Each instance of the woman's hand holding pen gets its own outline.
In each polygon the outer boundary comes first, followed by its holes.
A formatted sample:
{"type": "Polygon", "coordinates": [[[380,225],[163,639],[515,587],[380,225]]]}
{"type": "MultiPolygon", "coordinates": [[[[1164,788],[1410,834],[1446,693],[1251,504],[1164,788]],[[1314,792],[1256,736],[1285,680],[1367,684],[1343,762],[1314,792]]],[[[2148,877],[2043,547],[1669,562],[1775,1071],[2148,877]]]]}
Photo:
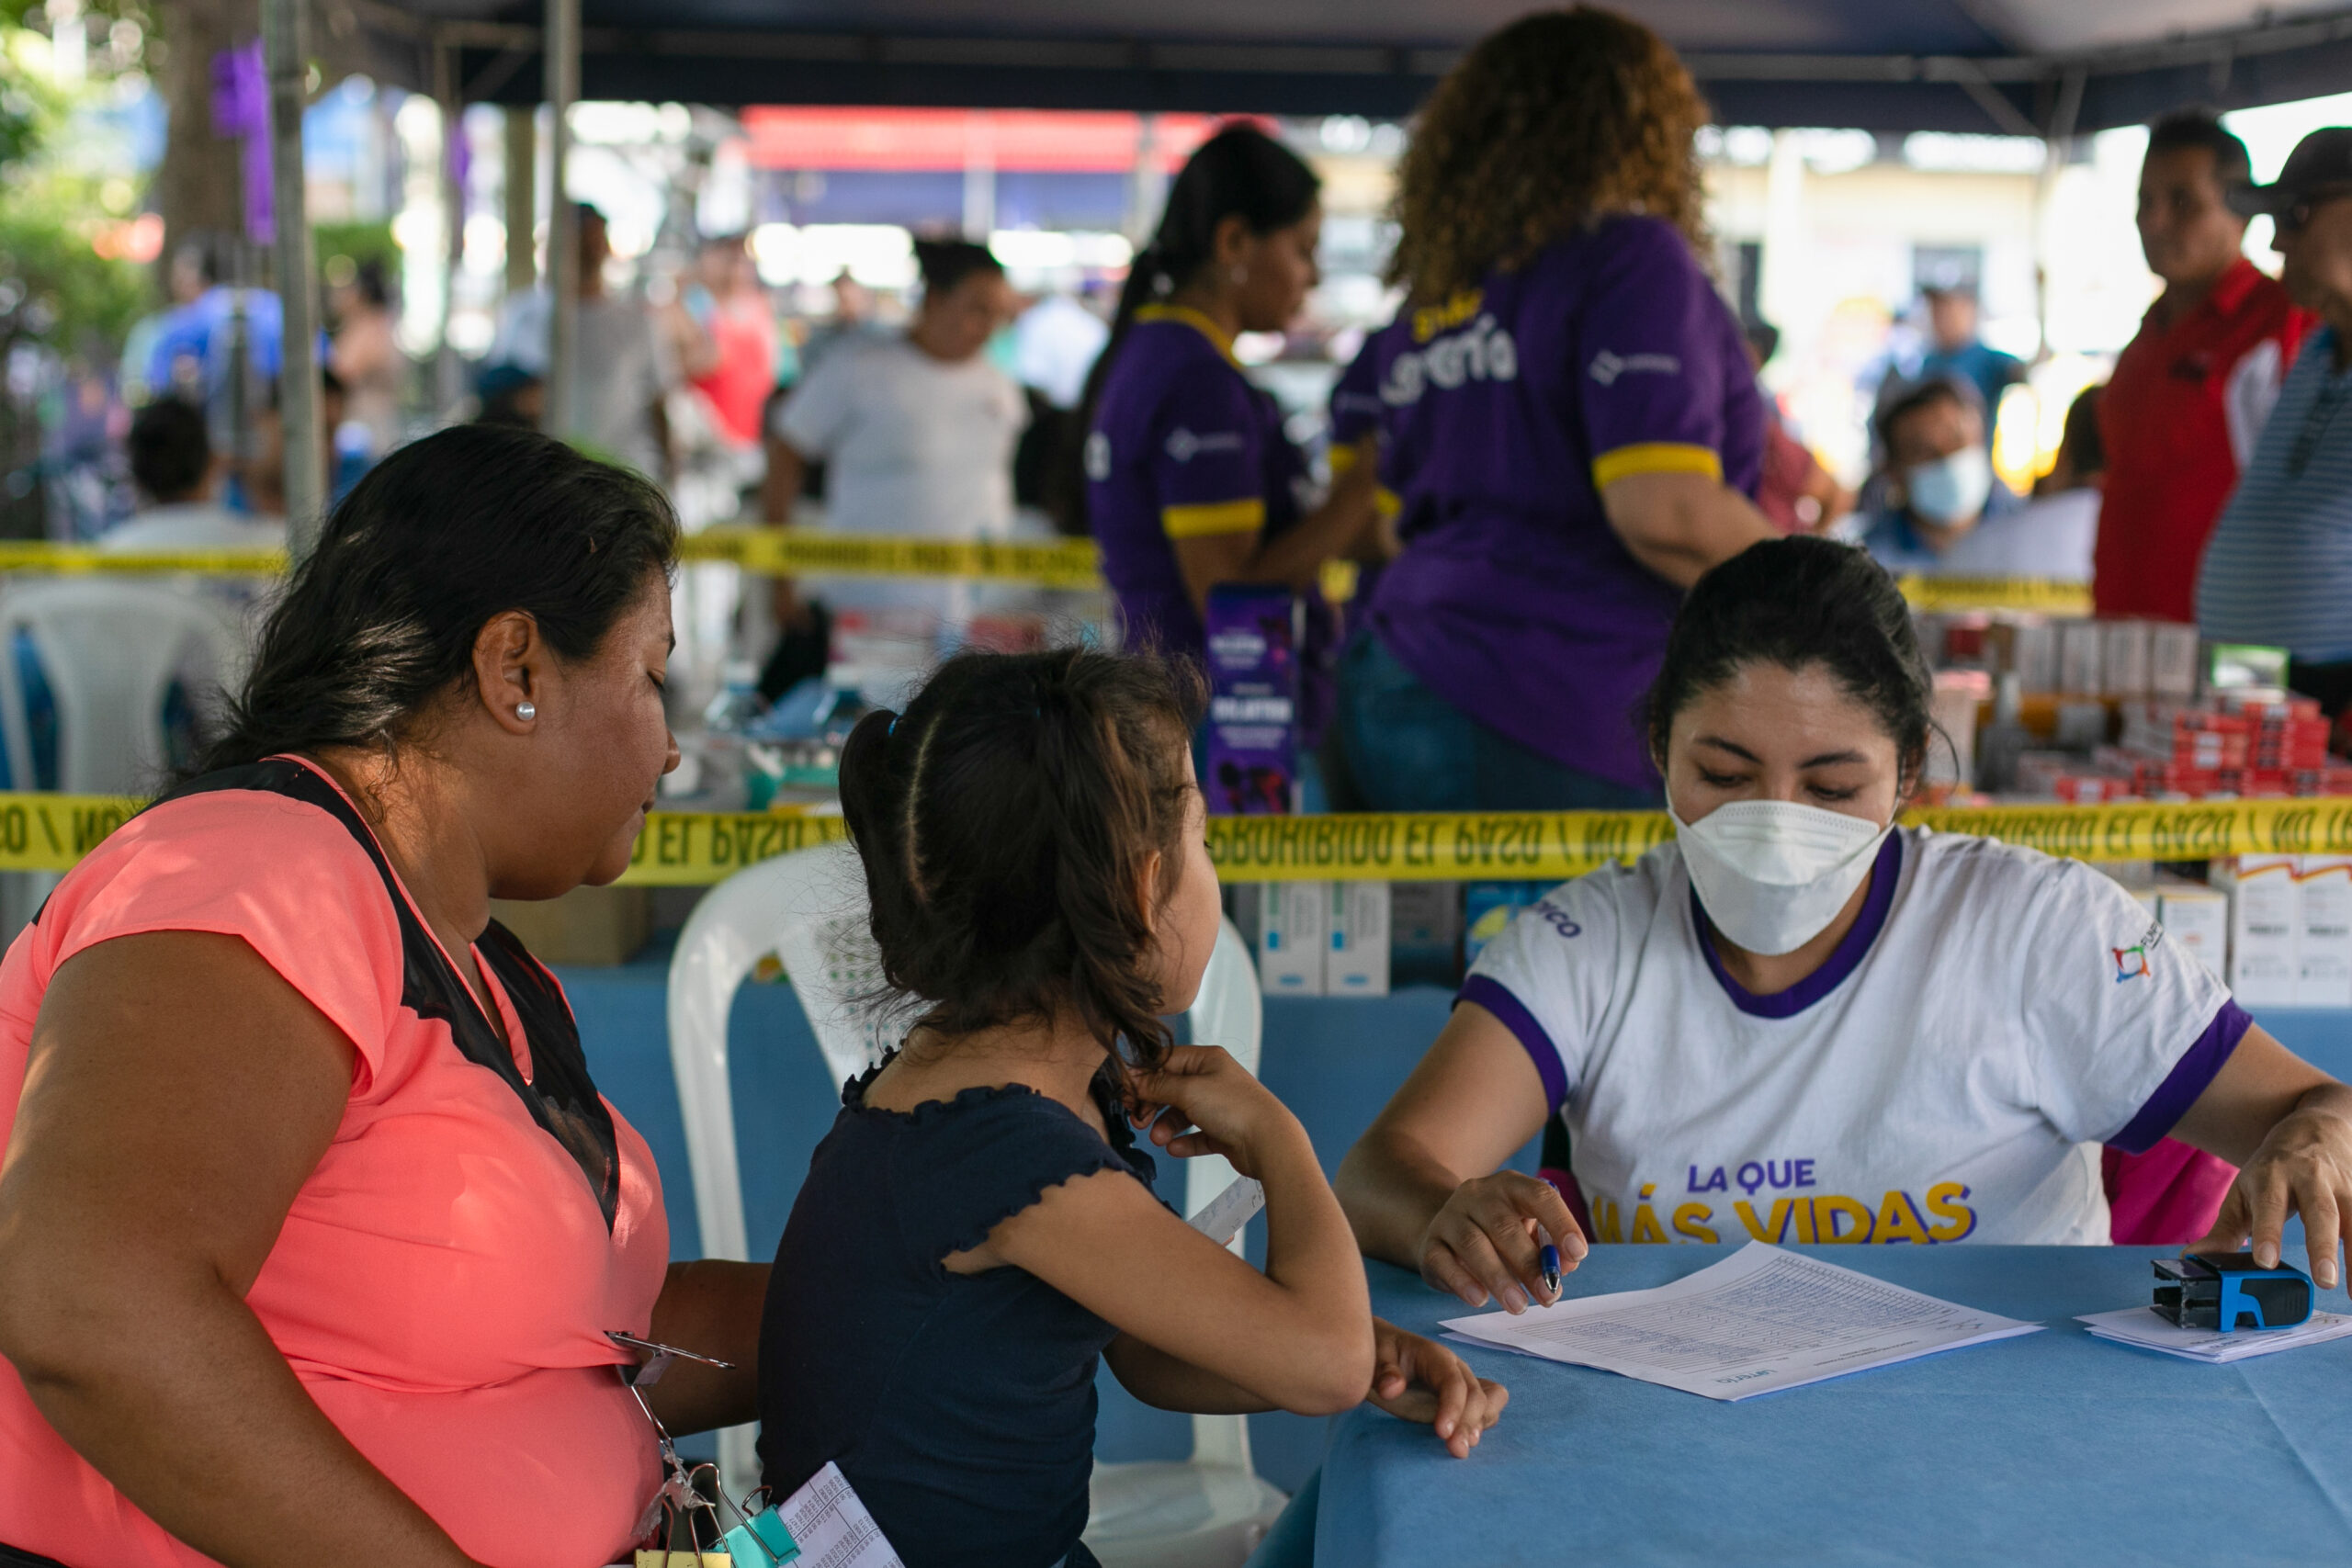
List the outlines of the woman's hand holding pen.
{"type": "Polygon", "coordinates": [[[1224,1156],[1241,1175],[1263,1178],[1262,1158],[1268,1138],[1305,1138],[1304,1131],[1289,1110],[1222,1049],[1216,1046],[1176,1046],[1158,1068],[1129,1071],[1134,1099],[1128,1110],[1134,1126],[1148,1127],[1149,1141],[1178,1158],[1224,1156]]]}
{"type": "Polygon", "coordinates": [[[1587,1252],[1587,1241],[1557,1190],[1540,1179],[1510,1170],[1462,1182],[1426,1228],[1421,1244],[1421,1273],[1430,1285],[1453,1293],[1472,1308],[1486,1305],[1490,1299],[1513,1314],[1532,1304],[1549,1304],[1560,1296],[1556,1275],[1547,1270],[1544,1235],[1557,1243],[1553,1269],[1572,1271],[1587,1252]]]}

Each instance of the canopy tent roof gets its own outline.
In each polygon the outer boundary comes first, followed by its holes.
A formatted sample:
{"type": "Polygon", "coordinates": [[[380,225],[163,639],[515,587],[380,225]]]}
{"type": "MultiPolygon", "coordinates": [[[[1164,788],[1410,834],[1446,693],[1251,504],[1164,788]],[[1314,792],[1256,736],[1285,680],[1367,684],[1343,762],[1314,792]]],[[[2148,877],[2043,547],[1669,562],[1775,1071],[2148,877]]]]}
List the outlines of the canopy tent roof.
{"type": "MultiPolygon", "coordinates": [[[[744,104],[853,104],[1407,116],[1465,45],[1529,8],[1518,0],[1196,0],[1179,10],[1150,0],[583,0],[582,97],[744,104]]],[[[2134,123],[2186,103],[2231,107],[2322,95],[2352,84],[2352,5],[2287,10],[2243,0],[1617,0],[1683,52],[1724,123],[2047,134],[2134,123]]],[[[465,98],[528,103],[541,96],[539,6],[527,0],[342,0],[414,81],[430,81],[434,48],[445,48],[465,98]]]]}

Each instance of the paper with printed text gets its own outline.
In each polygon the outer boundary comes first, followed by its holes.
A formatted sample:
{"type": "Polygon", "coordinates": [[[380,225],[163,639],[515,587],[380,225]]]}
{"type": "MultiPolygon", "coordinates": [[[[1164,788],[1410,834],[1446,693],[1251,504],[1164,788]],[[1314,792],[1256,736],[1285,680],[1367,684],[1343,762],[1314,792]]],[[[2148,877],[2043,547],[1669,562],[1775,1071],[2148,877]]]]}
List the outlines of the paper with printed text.
{"type": "Polygon", "coordinates": [[[801,1552],[793,1568],[903,1568],[903,1564],[834,1462],[829,1463],[777,1507],[801,1552]]]}
{"type": "Polygon", "coordinates": [[[1514,1315],[1492,1313],[1447,1320],[1444,1326],[1474,1343],[1605,1371],[1724,1401],[1736,1401],[1946,1350],[2036,1332],[2041,1326],[1949,1303],[1824,1261],[1754,1241],[1731,1257],[1664,1287],[1567,1300],[1514,1315]]]}

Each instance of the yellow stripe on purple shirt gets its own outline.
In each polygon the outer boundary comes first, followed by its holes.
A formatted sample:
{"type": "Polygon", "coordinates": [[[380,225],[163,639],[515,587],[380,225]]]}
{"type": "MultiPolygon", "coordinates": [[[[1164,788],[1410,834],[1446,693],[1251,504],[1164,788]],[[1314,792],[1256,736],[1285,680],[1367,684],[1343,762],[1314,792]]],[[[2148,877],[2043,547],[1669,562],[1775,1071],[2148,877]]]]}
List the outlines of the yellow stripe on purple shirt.
{"type": "Polygon", "coordinates": [[[1162,509],[1161,521],[1165,534],[1173,540],[1259,531],[1265,525],[1266,506],[1263,497],[1251,497],[1218,503],[1169,506],[1162,509]]]}
{"type": "Polygon", "coordinates": [[[1591,465],[1596,490],[1633,475],[1657,473],[1697,473],[1720,481],[1723,475],[1720,454],[1708,446],[1680,443],[1644,443],[1617,448],[1598,457],[1591,465]]]}

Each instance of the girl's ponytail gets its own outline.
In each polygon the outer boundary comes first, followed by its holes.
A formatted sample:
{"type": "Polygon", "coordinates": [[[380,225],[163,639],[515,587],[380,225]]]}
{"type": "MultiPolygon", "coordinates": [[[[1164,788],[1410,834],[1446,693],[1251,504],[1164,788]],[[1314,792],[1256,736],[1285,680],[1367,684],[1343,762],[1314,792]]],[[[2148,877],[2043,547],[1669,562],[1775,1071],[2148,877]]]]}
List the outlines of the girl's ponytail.
{"type": "Polygon", "coordinates": [[[844,817],[865,869],[873,931],[889,989],[922,1003],[922,1023],[951,1036],[1025,1020],[1074,1017],[1104,1046],[1110,1076],[1119,1077],[1120,1042],[1135,1062],[1157,1062],[1170,1043],[1159,1010],[1149,904],[1173,890],[1189,791],[1185,760],[1201,698],[1197,674],[1148,658],[1071,649],[1034,655],[964,654],[946,662],[902,715],[868,714],[845,743],[841,772],[844,817]],[[1146,886],[1152,854],[1160,855],[1160,885],[1146,886]]]}

